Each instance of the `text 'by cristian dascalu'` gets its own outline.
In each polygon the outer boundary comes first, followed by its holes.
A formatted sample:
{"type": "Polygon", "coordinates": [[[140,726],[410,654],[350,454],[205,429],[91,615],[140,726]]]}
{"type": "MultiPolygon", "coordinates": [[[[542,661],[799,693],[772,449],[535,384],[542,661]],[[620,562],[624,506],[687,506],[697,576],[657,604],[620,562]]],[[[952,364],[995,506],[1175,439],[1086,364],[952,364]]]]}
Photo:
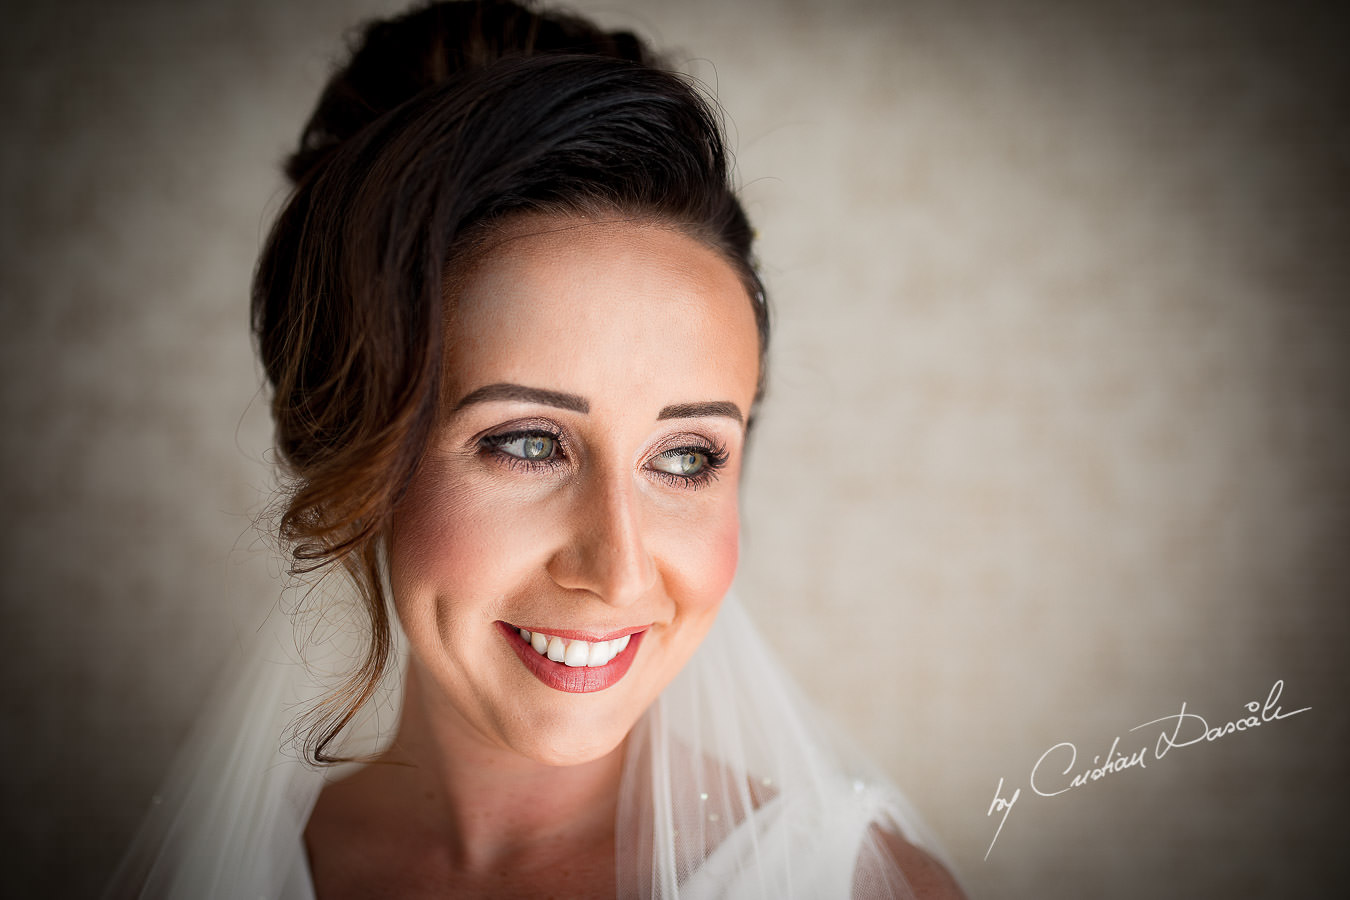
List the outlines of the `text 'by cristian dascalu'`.
{"type": "MultiPolygon", "coordinates": [[[[1094,756],[1091,765],[1080,765],[1078,748],[1071,742],[1061,742],[1046,750],[1031,769],[1029,783],[1031,790],[1040,797],[1054,797],[1129,768],[1147,768],[1148,762],[1162,759],[1170,750],[1218,740],[1237,732],[1246,731],[1308,711],[1310,706],[1284,713],[1280,705],[1284,682],[1278,679],[1270,690],[1264,703],[1255,699],[1245,704],[1247,715],[1214,727],[1199,714],[1188,710],[1186,702],[1182,702],[1180,712],[1148,721],[1128,729],[1134,732],[1154,726],[1162,726],[1156,742],[1150,746],[1146,739],[1143,746],[1132,752],[1120,750],[1121,737],[1117,736],[1105,756],[1094,756]]],[[[987,860],[1011,811],[1021,796],[1021,788],[1015,789],[1010,796],[1004,796],[1004,781],[1001,777],[986,816],[1003,814],[985,856],[987,860]]]]}

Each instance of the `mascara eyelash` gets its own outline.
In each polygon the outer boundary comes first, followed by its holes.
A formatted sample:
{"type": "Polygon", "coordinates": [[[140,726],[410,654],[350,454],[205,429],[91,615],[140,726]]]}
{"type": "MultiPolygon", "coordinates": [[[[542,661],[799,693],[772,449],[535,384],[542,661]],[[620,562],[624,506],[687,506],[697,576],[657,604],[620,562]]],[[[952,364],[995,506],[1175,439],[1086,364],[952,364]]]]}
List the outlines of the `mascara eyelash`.
{"type": "Polygon", "coordinates": [[[543,427],[530,427],[484,436],[477,441],[481,452],[493,457],[494,461],[507,466],[514,470],[532,470],[552,468],[563,464],[568,459],[562,433],[543,427]],[[547,437],[554,442],[554,452],[550,457],[539,459],[530,459],[504,452],[500,448],[514,441],[537,436],[547,437]]]}
{"type": "Polygon", "coordinates": [[[657,456],[671,454],[694,453],[703,455],[706,460],[705,469],[693,475],[682,475],[654,468],[650,470],[659,478],[671,486],[694,490],[704,487],[716,480],[730,458],[724,444],[716,443],[672,447],[662,450],[657,456]]]}

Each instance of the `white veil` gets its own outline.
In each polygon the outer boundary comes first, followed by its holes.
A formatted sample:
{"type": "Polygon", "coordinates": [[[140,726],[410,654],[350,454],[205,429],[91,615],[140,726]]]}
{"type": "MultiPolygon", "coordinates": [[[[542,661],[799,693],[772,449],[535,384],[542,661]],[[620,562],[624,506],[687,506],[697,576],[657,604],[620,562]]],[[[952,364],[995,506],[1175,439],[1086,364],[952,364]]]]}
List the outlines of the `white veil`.
{"type": "MultiPolygon", "coordinates": [[[[616,825],[619,898],[783,898],[912,897],[911,891],[887,846],[885,831],[937,853],[902,796],[886,780],[839,753],[834,739],[771,656],[738,601],[729,595],[705,643],[633,730],[629,738],[616,825]]],[[[321,661],[306,650],[302,664],[289,617],[276,612],[234,677],[222,684],[188,738],[105,897],[313,900],[302,832],[325,779],[342,774],[309,766],[287,740],[292,722],[322,687],[314,672],[336,672],[352,656],[357,636],[343,632],[325,637],[321,661]]],[[[366,752],[392,736],[401,685],[395,683],[367,710],[344,746],[348,752],[366,752]]]]}

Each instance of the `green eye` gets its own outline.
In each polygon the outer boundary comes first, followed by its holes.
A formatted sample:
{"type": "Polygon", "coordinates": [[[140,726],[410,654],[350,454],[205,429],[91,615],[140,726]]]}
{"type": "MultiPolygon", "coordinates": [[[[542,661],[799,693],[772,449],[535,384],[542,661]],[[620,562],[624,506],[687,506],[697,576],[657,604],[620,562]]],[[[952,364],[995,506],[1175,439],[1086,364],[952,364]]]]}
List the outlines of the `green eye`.
{"type": "Polygon", "coordinates": [[[699,475],[708,466],[708,457],[706,453],[685,449],[666,452],[656,457],[652,464],[657,470],[671,474],[689,477],[699,475]]]}
{"type": "Polygon", "coordinates": [[[557,443],[556,439],[549,435],[540,433],[520,436],[504,442],[499,445],[499,449],[509,455],[532,461],[544,460],[552,458],[556,451],[557,443]]]}
{"type": "Polygon", "coordinates": [[[535,435],[523,440],[522,444],[523,456],[528,459],[542,459],[550,457],[554,451],[554,439],[544,435],[535,435]]]}

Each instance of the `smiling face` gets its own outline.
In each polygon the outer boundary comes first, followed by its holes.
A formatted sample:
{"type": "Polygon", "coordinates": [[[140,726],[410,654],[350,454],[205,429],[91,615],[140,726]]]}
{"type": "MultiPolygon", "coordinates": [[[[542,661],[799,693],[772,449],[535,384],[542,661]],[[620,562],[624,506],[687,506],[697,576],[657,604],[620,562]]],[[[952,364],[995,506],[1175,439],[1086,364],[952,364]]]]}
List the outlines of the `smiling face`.
{"type": "Polygon", "coordinates": [[[673,229],[650,224],[533,217],[516,224],[460,281],[448,315],[443,419],[394,521],[389,540],[390,579],[397,612],[409,639],[415,676],[438,723],[544,763],[565,764],[596,759],[615,748],[701,642],[734,575],[738,546],[738,486],[747,418],[758,378],[758,339],[751,302],[734,269],[713,249],[673,229]]]}

